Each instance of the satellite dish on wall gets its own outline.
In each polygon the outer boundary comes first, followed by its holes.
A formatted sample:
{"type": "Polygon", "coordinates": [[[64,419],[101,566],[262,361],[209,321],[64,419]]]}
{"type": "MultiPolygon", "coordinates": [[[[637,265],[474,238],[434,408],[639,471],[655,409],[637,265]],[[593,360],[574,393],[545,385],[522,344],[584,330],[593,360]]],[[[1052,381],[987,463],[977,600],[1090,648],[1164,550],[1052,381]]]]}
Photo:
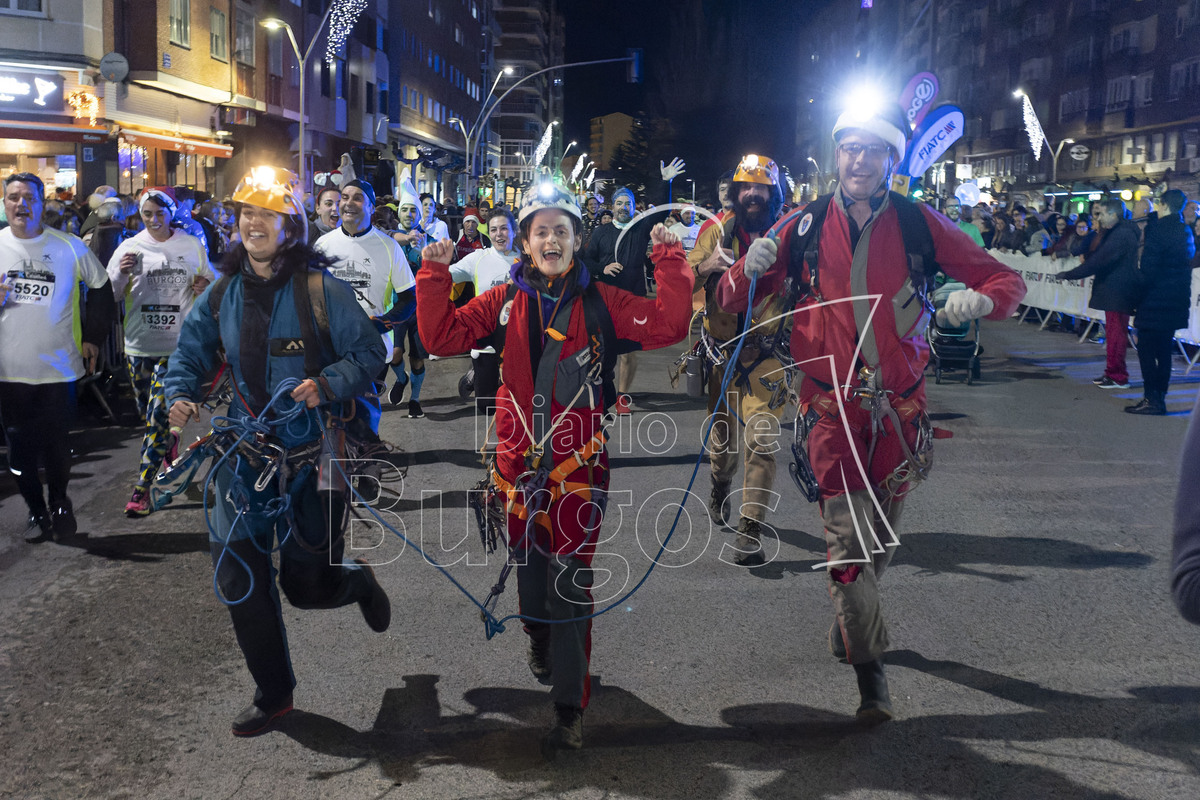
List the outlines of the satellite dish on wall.
{"type": "Polygon", "coordinates": [[[99,63],[99,70],[102,77],[107,81],[117,83],[122,81],[128,76],[129,70],[129,65],[127,59],[121,54],[114,52],[110,52],[102,57],[99,63]]]}

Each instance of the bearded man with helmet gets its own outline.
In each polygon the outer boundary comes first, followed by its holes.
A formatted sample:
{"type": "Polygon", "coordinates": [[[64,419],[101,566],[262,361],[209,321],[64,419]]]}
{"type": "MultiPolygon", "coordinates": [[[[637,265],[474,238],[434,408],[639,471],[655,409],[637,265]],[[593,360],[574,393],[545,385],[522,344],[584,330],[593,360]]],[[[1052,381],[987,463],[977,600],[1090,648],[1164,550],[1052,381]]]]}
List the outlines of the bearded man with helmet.
{"type": "Polygon", "coordinates": [[[787,320],[781,316],[783,304],[779,296],[768,296],[752,310],[754,332],[746,339],[736,365],[728,362],[740,339],[745,316],[722,309],[716,301],[716,289],[721,276],[735,260],[744,255],[753,241],[766,233],[779,217],[784,198],[775,161],[753,154],[743,157],[733,174],[728,193],[732,211],[721,215],[719,222],[703,229],[687,259],[695,274],[695,287],[705,291],[704,337],[710,364],[708,412],[714,415],[708,446],[712,467],[712,485],[708,507],[712,521],[721,526],[736,523],[737,534],[730,558],[741,567],[763,565],[765,549],[761,540],[766,512],[776,505],[772,488],[776,471],[775,451],[778,447],[781,415],[787,399],[777,396],[783,388],[769,389],[762,384],[762,377],[772,376],[778,384],[783,367],[774,354],[776,347],[785,343],[787,320]],[[731,486],[740,460],[743,464],[743,487],[735,493],[731,486]],[[729,370],[734,371],[727,384],[725,404],[718,410],[721,389],[729,370]]]}
{"type": "Polygon", "coordinates": [[[751,276],[758,276],[754,299],[781,294],[794,306],[790,353],[805,375],[798,391],[802,412],[815,417],[805,454],[815,476],[828,551],[826,569],[836,617],[828,635],[833,656],[854,666],[861,700],[856,716],[866,725],[891,720],[893,711],[882,661],[889,640],[881,609],[877,582],[899,542],[896,532],[905,494],[928,472],[933,434],[925,409],[924,372],[930,356],[924,336],[930,308],[926,295],[938,268],[967,287],[951,293],[943,310],[951,326],[981,317],[1007,319],[1026,292],[1022,278],[987,254],[944,216],[889,190],[892,170],[903,157],[911,134],[907,119],[897,104],[879,108],[855,107],[842,114],[833,128],[839,185],[832,195],[816,199],[781,230],[779,238],[760,238],[720,280],[717,299],[726,310],[746,309],[751,276]]]}
{"type": "Polygon", "coordinates": [[[294,402],[300,417],[273,427],[266,439],[278,449],[277,471],[297,467],[287,483],[261,480],[264,473],[241,448],[218,467],[214,480],[217,499],[210,545],[219,595],[229,607],[236,636],[257,688],[253,701],[233,721],[234,736],[262,734],[291,709],[295,686],[271,553],[278,550],[278,580],[291,605],[301,609],[334,608],[357,602],[370,628],[381,633],[390,624],[390,603],[367,564],[343,560],[344,496],[319,491],[314,454],[322,444],[321,412],[344,414],[344,406],[371,389],[371,381],[384,367],[384,344],[350,286],[328,273],[329,261],[308,245],[305,211],[296,176],[283,168],[255,167],[233,191],[240,241],[229,250],[219,269],[222,276],[199,297],[185,320],[164,381],[171,427],[179,429],[196,417],[207,379],[217,370],[223,349],[235,391],[227,415],[235,421],[251,419],[265,424],[294,402]],[[277,386],[288,378],[299,382],[287,401],[278,401],[265,413],[277,386]],[[272,517],[269,508],[287,502],[288,513],[272,517]],[[248,498],[235,508],[231,492],[248,498]]]}
{"type": "Polygon", "coordinates": [[[611,285],[594,282],[576,255],[581,245],[582,216],[570,192],[547,181],[529,191],[518,217],[518,240],[523,256],[511,269],[512,283],[491,287],[459,309],[451,302],[453,242],[437,242],[424,247],[417,294],[419,332],[430,352],[445,357],[470,351],[484,337],[494,337],[503,365],[495,415],[497,450],[490,476],[503,501],[511,556],[517,565],[518,596],[529,642],[529,665],[537,680],[550,685],[557,716],[543,744],[553,750],[582,747],[582,716],[590,694],[589,662],[591,641],[591,564],[609,485],[609,464],[605,444],[607,427],[614,418],[605,412],[616,400],[612,374],[617,354],[627,348],[649,349],[673,345],[686,335],[690,313],[691,282],[679,241],[660,224],[651,233],[659,289],[656,299],[639,297],[611,285]]]}

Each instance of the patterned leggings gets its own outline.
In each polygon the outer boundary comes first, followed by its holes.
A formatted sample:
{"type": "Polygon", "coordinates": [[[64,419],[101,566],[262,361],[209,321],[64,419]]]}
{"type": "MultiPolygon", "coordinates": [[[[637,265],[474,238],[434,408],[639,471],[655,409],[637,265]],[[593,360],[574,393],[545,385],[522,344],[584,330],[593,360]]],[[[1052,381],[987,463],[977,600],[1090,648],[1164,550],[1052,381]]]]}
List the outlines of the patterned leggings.
{"type": "Polygon", "coordinates": [[[168,364],[168,357],[152,357],[126,356],[126,365],[134,391],[139,413],[145,424],[137,485],[148,488],[168,451],[170,440],[168,414],[163,384],[168,364]]]}

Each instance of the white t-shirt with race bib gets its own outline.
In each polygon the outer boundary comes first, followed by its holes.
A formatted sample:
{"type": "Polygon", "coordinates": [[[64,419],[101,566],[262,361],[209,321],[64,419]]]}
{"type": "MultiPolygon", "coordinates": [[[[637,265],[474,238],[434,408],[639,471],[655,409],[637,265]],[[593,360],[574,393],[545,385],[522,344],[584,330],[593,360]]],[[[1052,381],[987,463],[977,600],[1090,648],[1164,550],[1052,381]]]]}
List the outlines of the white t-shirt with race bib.
{"type": "Polygon", "coordinates": [[[0,380],[33,384],[61,383],[76,380],[85,373],[79,346],[82,332],[79,299],[79,282],[98,289],[107,281],[107,275],[94,254],[75,236],[48,228],[33,239],[17,239],[10,227],[0,231],[0,273],[12,288],[0,312],[0,380]]]}
{"type": "Polygon", "coordinates": [[[125,351],[127,355],[139,357],[168,357],[176,348],[183,321],[194,303],[193,281],[198,276],[213,281],[215,277],[208,260],[206,247],[201,239],[176,229],[166,242],[158,242],[144,229],[135,236],[121,242],[110,259],[107,270],[115,296],[124,309],[125,351]],[[141,274],[121,274],[120,260],[128,252],[141,253],[141,274]]]}
{"type": "Polygon", "coordinates": [[[502,254],[494,247],[475,251],[450,266],[450,275],[454,283],[469,282],[473,283],[476,296],[495,286],[507,283],[511,276],[511,269],[514,263],[519,260],[519,255],[514,253],[511,259],[502,254]]]}
{"type": "MultiPolygon", "coordinates": [[[[391,308],[394,293],[403,293],[415,285],[414,276],[402,249],[393,238],[373,227],[358,236],[347,235],[341,226],[317,239],[314,247],[331,258],[334,263],[330,270],[333,275],[347,282],[354,288],[359,303],[369,316],[380,316],[391,308]]],[[[392,348],[390,333],[382,336],[390,360],[392,348]]]]}

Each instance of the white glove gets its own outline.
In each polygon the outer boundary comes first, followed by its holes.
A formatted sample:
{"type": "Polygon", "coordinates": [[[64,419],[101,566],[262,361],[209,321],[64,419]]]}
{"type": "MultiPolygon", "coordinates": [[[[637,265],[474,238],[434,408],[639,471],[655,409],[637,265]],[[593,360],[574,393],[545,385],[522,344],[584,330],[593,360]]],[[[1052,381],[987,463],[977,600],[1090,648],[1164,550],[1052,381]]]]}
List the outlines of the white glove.
{"type": "Polygon", "coordinates": [[[988,297],[972,289],[965,289],[951,292],[946,300],[944,307],[938,313],[939,320],[943,320],[956,327],[976,319],[987,316],[994,308],[994,302],[988,297]]]}
{"type": "Polygon", "coordinates": [[[684,173],[685,162],[676,156],[669,164],[665,164],[660,159],[660,172],[663,181],[670,181],[677,176],[684,173]]]}
{"type": "Polygon", "coordinates": [[[743,268],[744,274],[748,277],[761,277],[775,262],[779,246],[773,238],[761,237],[751,243],[744,260],[743,268]]]}

